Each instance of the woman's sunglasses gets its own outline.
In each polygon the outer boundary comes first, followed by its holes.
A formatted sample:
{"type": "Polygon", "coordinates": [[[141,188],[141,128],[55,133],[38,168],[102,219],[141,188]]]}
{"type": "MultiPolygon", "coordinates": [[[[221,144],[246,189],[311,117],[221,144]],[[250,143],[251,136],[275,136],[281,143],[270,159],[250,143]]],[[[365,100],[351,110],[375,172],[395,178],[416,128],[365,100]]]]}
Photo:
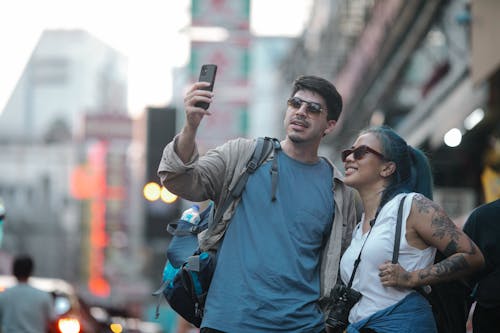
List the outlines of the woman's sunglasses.
{"type": "Polygon", "coordinates": [[[306,110],[309,113],[314,114],[318,114],[325,110],[322,107],[319,103],[306,101],[298,97],[290,97],[287,102],[288,106],[292,107],[296,109],[299,109],[302,105],[304,103],[307,105],[306,110]]]}
{"type": "Polygon", "coordinates": [[[361,145],[353,149],[347,149],[342,151],[341,154],[342,161],[345,162],[348,156],[352,154],[355,160],[359,160],[363,158],[367,153],[371,153],[375,155],[384,160],[386,159],[384,155],[373,149],[365,145],[361,145]]]}

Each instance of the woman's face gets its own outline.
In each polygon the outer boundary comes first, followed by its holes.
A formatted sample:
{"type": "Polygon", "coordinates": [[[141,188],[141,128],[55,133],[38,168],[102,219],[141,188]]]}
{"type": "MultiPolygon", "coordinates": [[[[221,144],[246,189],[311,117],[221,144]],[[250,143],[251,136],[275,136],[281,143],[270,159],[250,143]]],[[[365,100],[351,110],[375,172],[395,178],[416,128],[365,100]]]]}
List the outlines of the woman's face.
{"type": "Polygon", "coordinates": [[[380,140],[372,133],[366,133],[359,136],[351,148],[344,151],[343,156],[345,171],[345,177],[344,182],[348,185],[358,189],[375,185],[385,184],[387,178],[390,174],[388,168],[390,162],[387,162],[383,155],[382,146],[380,140]]]}

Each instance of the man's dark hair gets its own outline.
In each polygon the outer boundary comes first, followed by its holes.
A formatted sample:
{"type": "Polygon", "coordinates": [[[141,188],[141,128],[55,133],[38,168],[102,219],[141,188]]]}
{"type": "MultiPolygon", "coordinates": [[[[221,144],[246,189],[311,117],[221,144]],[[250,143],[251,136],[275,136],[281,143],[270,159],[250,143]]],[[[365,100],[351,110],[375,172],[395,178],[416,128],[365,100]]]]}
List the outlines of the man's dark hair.
{"type": "Polygon", "coordinates": [[[26,279],[30,277],[32,273],[34,268],[34,264],[33,260],[30,256],[26,255],[20,255],[14,259],[13,266],[13,275],[18,279],[26,279]]]}
{"type": "Polygon", "coordinates": [[[300,90],[309,90],[317,93],[322,96],[325,100],[328,111],[327,120],[335,120],[337,121],[341,113],[343,104],[341,96],[334,85],[327,80],[320,77],[308,75],[303,75],[296,78],[293,84],[293,88],[291,96],[295,95],[296,92],[300,90]]]}

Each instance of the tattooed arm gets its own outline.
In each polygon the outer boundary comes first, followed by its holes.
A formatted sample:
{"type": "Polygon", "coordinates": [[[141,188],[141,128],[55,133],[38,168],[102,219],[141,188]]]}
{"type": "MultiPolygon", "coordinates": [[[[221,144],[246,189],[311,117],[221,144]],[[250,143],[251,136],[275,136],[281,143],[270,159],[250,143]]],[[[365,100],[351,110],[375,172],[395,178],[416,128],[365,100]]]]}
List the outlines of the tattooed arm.
{"type": "Polygon", "coordinates": [[[460,278],[481,268],[484,264],[484,259],[480,250],[468,236],[454,224],[441,207],[432,201],[419,194],[414,197],[410,214],[407,221],[406,234],[407,240],[410,245],[422,249],[432,245],[445,255],[445,259],[427,268],[408,273],[398,264],[385,263],[379,267],[382,284],[386,286],[395,286],[411,288],[460,278]]]}

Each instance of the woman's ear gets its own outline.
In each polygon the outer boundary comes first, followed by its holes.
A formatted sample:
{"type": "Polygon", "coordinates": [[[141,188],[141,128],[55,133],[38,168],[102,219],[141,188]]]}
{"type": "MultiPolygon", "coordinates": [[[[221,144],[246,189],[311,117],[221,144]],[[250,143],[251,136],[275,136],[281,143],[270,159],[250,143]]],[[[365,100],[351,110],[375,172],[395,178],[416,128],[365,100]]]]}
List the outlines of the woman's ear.
{"type": "Polygon", "coordinates": [[[389,162],[385,162],[380,173],[382,177],[386,178],[392,175],[396,170],[396,166],[394,162],[390,161],[389,162]]]}

